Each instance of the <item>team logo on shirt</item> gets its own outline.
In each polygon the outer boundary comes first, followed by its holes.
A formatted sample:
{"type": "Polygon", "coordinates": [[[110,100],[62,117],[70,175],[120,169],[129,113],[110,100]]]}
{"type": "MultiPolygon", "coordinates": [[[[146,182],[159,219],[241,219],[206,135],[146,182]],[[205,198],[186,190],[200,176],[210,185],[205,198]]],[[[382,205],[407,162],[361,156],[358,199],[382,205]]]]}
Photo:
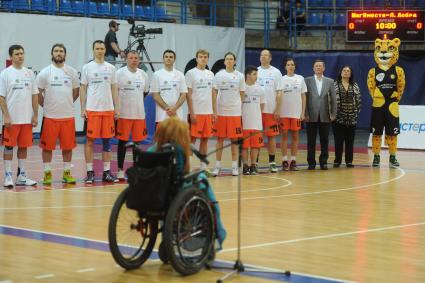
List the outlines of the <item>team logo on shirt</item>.
{"type": "Polygon", "coordinates": [[[104,78],[105,81],[109,79],[108,78],[106,75],[104,78]]]}
{"type": "Polygon", "coordinates": [[[19,83],[19,79],[16,79],[15,82],[18,83],[19,83]]]}
{"type": "Polygon", "coordinates": [[[376,75],[376,79],[377,81],[382,82],[385,76],[385,74],[383,73],[378,73],[380,74],[376,75]]]}
{"type": "Polygon", "coordinates": [[[168,81],[164,81],[164,84],[168,84],[168,81]]]}
{"type": "Polygon", "coordinates": [[[391,74],[390,78],[393,79],[395,79],[395,75],[393,74],[391,74]]]}
{"type": "Polygon", "coordinates": [[[68,84],[69,81],[68,80],[64,80],[64,83],[67,84],[68,84]]]}
{"type": "Polygon", "coordinates": [[[175,83],[174,82],[173,87],[176,87],[178,85],[175,83]]]}
{"type": "Polygon", "coordinates": [[[56,76],[55,75],[54,80],[58,80],[58,77],[56,76]]]}
{"type": "Polygon", "coordinates": [[[100,75],[97,73],[95,73],[94,76],[97,77],[100,75]]]}
{"type": "Polygon", "coordinates": [[[128,81],[127,84],[130,85],[131,83],[131,81],[128,81]]]}

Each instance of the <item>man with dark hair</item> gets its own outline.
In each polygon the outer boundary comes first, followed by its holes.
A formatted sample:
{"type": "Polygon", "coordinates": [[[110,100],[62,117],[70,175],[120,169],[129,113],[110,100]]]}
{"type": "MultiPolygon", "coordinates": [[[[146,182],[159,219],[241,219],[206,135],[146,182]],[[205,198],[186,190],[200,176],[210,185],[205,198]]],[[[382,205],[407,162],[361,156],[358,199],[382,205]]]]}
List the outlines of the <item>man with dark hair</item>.
{"type": "Polygon", "coordinates": [[[114,65],[115,65],[116,57],[121,56],[121,58],[125,58],[125,54],[120,48],[117,40],[116,33],[119,29],[120,24],[113,20],[112,19],[109,23],[109,30],[105,37],[105,40],[104,40],[106,48],[105,61],[106,61],[114,65]]]}
{"type": "Polygon", "coordinates": [[[85,130],[86,128],[87,139],[85,147],[85,155],[87,170],[87,176],[84,183],[90,184],[94,183],[93,158],[93,152],[94,140],[101,137],[103,141],[103,150],[102,157],[104,165],[103,177],[103,181],[108,182],[118,182],[117,178],[111,174],[110,170],[111,150],[110,140],[115,134],[115,126],[114,117],[119,118],[119,103],[117,91],[117,83],[115,71],[115,67],[104,60],[105,56],[105,45],[103,41],[98,40],[93,43],[94,60],[83,66],[81,74],[80,100],[81,102],[81,115],[86,121],[85,130]]]}
{"type": "Polygon", "coordinates": [[[77,181],[72,177],[71,172],[72,149],[76,147],[75,131],[74,102],[78,98],[80,83],[77,71],[73,68],[65,64],[66,53],[66,49],[64,45],[60,43],[53,45],[51,52],[52,58],[52,64],[41,70],[36,80],[39,91],[39,103],[43,108],[43,126],[41,131],[40,144],[44,166],[44,173],[43,184],[48,185],[52,183],[51,163],[52,159],[52,152],[56,147],[56,141],[59,138],[63,159],[63,175],[62,182],[74,184],[77,181]]]}
{"type": "Polygon", "coordinates": [[[170,50],[164,50],[163,56],[164,68],[161,69],[155,72],[151,81],[150,90],[153,94],[153,97],[156,103],[156,122],[158,123],[168,118],[169,117],[176,116],[183,120],[183,112],[181,107],[186,99],[186,95],[188,91],[183,73],[173,67],[176,59],[176,55],[174,51],[170,50]]]}
{"type": "Polygon", "coordinates": [[[9,56],[13,64],[0,73],[0,107],[3,113],[3,124],[4,166],[5,175],[4,180],[4,187],[13,188],[14,184],[12,178],[12,174],[11,165],[13,157],[13,147],[18,146],[17,156],[18,158],[18,176],[16,180],[16,185],[21,185],[32,186],[37,184],[37,182],[27,178],[25,171],[24,162],[27,157],[27,148],[33,144],[32,127],[36,127],[38,122],[38,101],[37,97],[38,91],[35,81],[35,77],[33,72],[24,66],[24,48],[19,45],[13,45],[9,47],[9,56]]]}
{"type": "Polygon", "coordinates": [[[335,120],[337,108],[335,89],[333,84],[333,80],[323,75],[325,68],[325,64],[323,60],[316,60],[313,65],[314,75],[305,79],[305,82],[307,87],[306,100],[305,119],[307,127],[307,135],[308,151],[307,158],[309,170],[314,170],[316,165],[315,154],[316,140],[317,132],[319,132],[321,148],[321,153],[319,158],[320,168],[323,170],[328,170],[327,161],[329,156],[328,149],[329,140],[328,139],[331,122],[335,120]]]}

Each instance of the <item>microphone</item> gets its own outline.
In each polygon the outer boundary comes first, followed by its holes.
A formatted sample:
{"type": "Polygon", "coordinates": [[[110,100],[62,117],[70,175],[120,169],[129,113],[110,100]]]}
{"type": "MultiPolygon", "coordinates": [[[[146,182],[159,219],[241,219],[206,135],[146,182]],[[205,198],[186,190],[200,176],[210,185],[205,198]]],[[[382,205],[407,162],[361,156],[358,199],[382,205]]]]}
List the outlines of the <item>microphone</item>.
{"type": "Polygon", "coordinates": [[[208,165],[209,163],[208,158],[207,160],[207,155],[201,153],[195,148],[193,144],[190,144],[192,152],[196,155],[198,159],[208,165]]]}

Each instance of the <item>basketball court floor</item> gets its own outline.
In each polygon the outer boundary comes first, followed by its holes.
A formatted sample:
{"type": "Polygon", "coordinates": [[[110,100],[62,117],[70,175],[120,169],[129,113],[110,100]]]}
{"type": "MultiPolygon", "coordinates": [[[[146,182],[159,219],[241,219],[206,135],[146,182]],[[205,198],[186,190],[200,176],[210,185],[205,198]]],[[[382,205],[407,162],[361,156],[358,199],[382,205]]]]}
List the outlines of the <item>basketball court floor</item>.
{"type": "MultiPolygon", "coordinates": [[[[245,266],[252,266],[271,273],[245,272],[232,278],[230,282],[425,282],[425,152],[415,151],[399,151],[398,158],[402,166],[398,169],[388,169],[388,153],[383,151],[381,168],[370,168],[372,156],[365,148],[355,154],[355,168],[348,168],[308,171],[305,166],[306,150],[300,150],[298,161],[302,166],[299,172],[280,172],[276,174],[264,173],[257,176],[242,176],[242,183],[241,259],[245,266]],[[293,271],[291,276],[282,275],[285,270],[293,271]]],[[[61,156],[59,151],[54,152],[53,177],[58,181],[48,187],[16,188],[12,190],[0,190],[0,282],[214,282],[228,271],[223,269],[204,270],[190,277],[182,277],[173,271],[170,266],[161,264],[156,253],[138,270],[126,271],[116,265],[109,251],[107,240],[108,221],[111,208],[118,194],[126,187],[125,183],[109,185],[98,182],[89,186],[83,184],[85,164],[82,145],[78,145],[73,158],[73,173],[79,179],[76,185],[64,186],[59,182],[62,172],[61,156]]],[[[210,179],[221,207],[223,221],[228,233],[223,250],[218,254],[214,266],[219,267],[232,266],[236,258],[237,236],[237,177],[231,177],[229,168],[219,177],[210,179]]],[[[40,180],[43,172],[40,149],[36,145],[30,149],[27,169],[29,177],[40,180]]],[[[267,153],[263,148],[259,164],[266,165],[267,153]]],[[[100,180],[101,162],[96,161],[95,168],[100,180]]],[[[224,167],[230,168],[230,160],[224,160],[224,167]]],[[[100,160],[102,154],[98,153],[94,157],[100,160]]],[[[223,156],[231,156],[226,150],[223,156]]]]}

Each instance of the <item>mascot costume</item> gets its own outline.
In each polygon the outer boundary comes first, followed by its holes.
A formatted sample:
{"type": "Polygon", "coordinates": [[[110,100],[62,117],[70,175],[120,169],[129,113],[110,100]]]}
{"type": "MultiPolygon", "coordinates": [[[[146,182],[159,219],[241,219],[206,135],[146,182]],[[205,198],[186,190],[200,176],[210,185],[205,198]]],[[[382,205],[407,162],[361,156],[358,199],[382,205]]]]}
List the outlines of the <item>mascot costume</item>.
{"type": "Polygon", "coordinates": [[[383,131],[385,127],[385,142],[388,146],[390,155],[389,160],[390,167],[395,168],[400,167],[396,158],[397,146],[397,136],[400,132],[399,119],[399,102],[405,88],[405,75],[403,69],[395,64],[397,63],[399,56],[400,39],[396,38],[391,40],[385,39],[386,40],[375,39],[375,47],[374,56],[377,66],[369,70],[367,83],[369,91],[373,101],[372,108],[371,126],[372,140],[372,148],[374,155],[372,167],[378,167],[380,163],[380,155],[383,131]]]}

